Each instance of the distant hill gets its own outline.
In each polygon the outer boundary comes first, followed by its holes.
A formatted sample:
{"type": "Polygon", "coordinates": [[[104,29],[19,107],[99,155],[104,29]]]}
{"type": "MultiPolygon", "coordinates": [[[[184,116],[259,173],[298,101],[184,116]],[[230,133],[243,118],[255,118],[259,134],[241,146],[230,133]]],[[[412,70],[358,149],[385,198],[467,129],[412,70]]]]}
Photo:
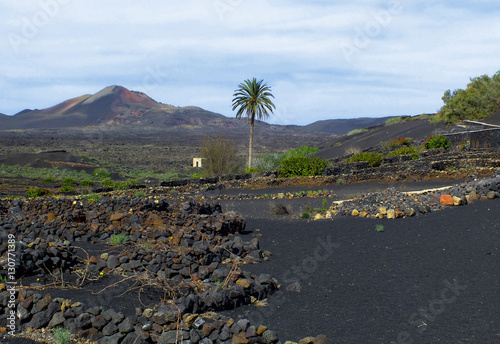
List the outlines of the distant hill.
{"type": "Polygon", "coordinates": [[[70,99],[52,107],[41,110],[25,110],[13,116],[0,116],[0,123],[3,129],[52,128],[95,126],[117,127],[131,125],[137,128],[142,127],[175,127],[184,126],[201,127],[209,125],[224,126],[234,126],[230,123],[223,123],[229,119],[221,115],[210,112],[197,107],[177,107],[160,103],[140,92],[131,91],[121,86],[110,86],[93,95],[85,95],[70,99]]]}
{"type": "Polygon", "coordinates": [[[315,122],[304,127],[304,130],[308,131],[317,132],[325,132],[333,134],[342,135],[349,132],[354,129],[367,128],[385,123],[386,120],[391,117],[383,117],[381,118],[364,118],[344,119],[340,119],[324,120],[315,122]]]}

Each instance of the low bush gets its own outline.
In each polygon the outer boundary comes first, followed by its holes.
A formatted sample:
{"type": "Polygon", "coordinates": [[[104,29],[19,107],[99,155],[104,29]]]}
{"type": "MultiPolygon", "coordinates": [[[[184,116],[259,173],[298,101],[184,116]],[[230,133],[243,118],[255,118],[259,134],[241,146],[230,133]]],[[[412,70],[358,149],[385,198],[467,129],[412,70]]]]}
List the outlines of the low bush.
{"type": "Polygon", "coordinates": [[[89,203],[91,203],[98,202],[101,198],[101,196],[97,193],[91,193],[93,194],[85,195],[82,199],[85,201],[89,203]]]}
{"type": "Polygon", "coordinates": [[[368,130],[369,129],[361,128],[360,129],[356,129],[352,130],[345,134],[345,136],[349,136],[360,133],[367,132],[368,130]]]}
{"type": "Polygon", "coordinates": [[[385,125],[387,126],[399,123],[403,121],[403,118],[399,116],[400,117],[392,117],[388,119],[385,121],[385,125]]]}
{"type": "MultiPolygon", "coordinates": [[[[286,154],[270,153],[263,153],[265,154],[260,154],[255,158],[253,162],[252,169],[256,172],[263,172],[276,170],[279,167],[280,163],[284,158],[286,154]]],[[[247,172],[250,173],[252,172],[247,172]]]]}
{"type": "Polygon", "coordinates": [[[112,180],[112,179],[108,177],[109,178],[105,178],[101,181],[101,185],[104,187],[114,187],[115,185],[115,184],[112,180]]]}
{"type": "Polygon", "coordinates": [[[328,161],[319,158],[315,156],[295,156],[286,159],[282,161],[278,171],[280,177],[308,176],[322,175],[324,171],[328,164],[328,161]]]}
{"type": "Polygon", "coordinates": [[[381,143],[383,148],[386,150],[394,150],[404,146],[408,146],[413,140],[412,138],[406,138],[400,137],[393,140],[381,143]]]}
{"type": "Polygon", "coordinates": [[[134,196],[137,198],[142,198],[146,197],[147,194],[143,191],[140,191],[136,192],[134,196]]]}
{"type": "Polygon", "coordinates": [[[64,193],[65,192],[70,192],[75,190],[75,188],[69,185],[62,185],[64,186],[60,187],[59,191],[64,193]]]}
{"type": "Polygon", "coordinates": [[[247,171],[247,173],[258,172],[263,172],[277,170],[282,162],[288,158],[297,157],[308,157],[315,153],[319,152],[319,148],[306,146],[302,146],[295,149],[288,151],[284,153],[267,153],[261,154],[256,157],[253,162],[253,168],[251,171],[247,171]]]}
{"type": "Polygon", "coordinates": [[[349,163],[356,162],[368,162],[370,166],[375,167],[379,166],[380,165],[383,158],[383,155],[379,153],[369,152],[363,152],[356,154],[345,161],[349,163]]]}
{"type": "Polygon", "coordinates": [[[393,156],[408,155],[412,155],[412,159],[415,160],[419,158],[419,153],[417,149],[413,147],[411,147],[405,146],[407,147],[402,147],[396,150],[392,151],[388,153],[388,156],[393,156]]]}
{"type": "Polygon", "coordinates": [[[256,173],[260,172],[259,169],[258,169],[254,167],[250,168],[247,168],[245,172],[246,173],[256,173]]]}
{"type": "Polygon", "coordinates": [[[37,187],[33,188],[29,188],[28,193],[28,197],[31,198],[35,198],[40,197],[47,196],[51,194],[49,190],[47,189],[41,189],[37,187]]]}
{"type": "Polygon", "coordinates": [[[125,233],[122,233],[118,234],[113,234],[110,238],[110,244],[113,245],[121,245],[125,244],[128,239],[128,235],[125,233]]]}
{"type": "Polygon", "coordinates": [[[233,142],[226,140],[219,136],[220,137],[212,138],[206,137],[200,150],[200,154],[203,159],[202,176],[205,177],[210,177],[228,175],[234,175],[241,172],[243,169],[243,163],[239,155],[233,142]]]}
{"type": "Polygon", "coordinates": [[[283,158],[286,159],[291,157],[300,156],[306,157],[318,152],[319,150],[318,148],[306,146],[302,146],[295,149],[289,151],[285,153],[283,158]]]}
{"type": "Polygon", "coordinates": [[[94,170],[93,175],[99,179],[102,179],[107,178],[111,176],[111,172],[104,168],[98,168],[94,170]]]}
{"type": "Polygon", "coordinates": [[[41,181],[46,184],[51,184],[56,182],[56,180],[55,179],[51,177],[46,177],[48,178],[45,178],[41,181]]]}
{"type": "Polygon", "coordinates": [[[450,142],[445,136],[441,135],[439,135],[428,138],[424,144],[424,148],[429,149],[436,149],[441,148],[448,149],[450,146],[450,142]]]}
{"type": "Polygon", "coordinates": [[[68,177],[63,180],[63,184],[66,185],[78,185],[78,181],[76,179],[68,177]]]}
{"type": "Polygon", "coordinates": [[[84,180],[80,182],[80,185],[83,186],[93,186],[94,184],[95,183],[91,180],[84,180]]]}
{"type": "Polygon", "coordinates": [[[52,330],[54,338],[57,343],[58,344],[66,344],[70,343],[71,335],[71,331],[61,326],[58,326],[52,330]]]}

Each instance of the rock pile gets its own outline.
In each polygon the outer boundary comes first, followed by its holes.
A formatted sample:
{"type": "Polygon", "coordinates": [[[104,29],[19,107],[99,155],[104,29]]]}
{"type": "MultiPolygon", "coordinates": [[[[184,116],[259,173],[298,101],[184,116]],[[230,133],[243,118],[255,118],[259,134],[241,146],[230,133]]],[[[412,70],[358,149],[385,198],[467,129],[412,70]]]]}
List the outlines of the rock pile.
{"type": "Polygon", "coordinates": [[[430,212],[439,210],[447,206],[456,206],[469,204],[480,199],[491,199],[500,197],[500,172],[497,175],[479,180],[472,180],[468,182],[458,184],[444,190],[438,190],[419,193],[407,193],[396,191],[393,187],[382,192],[365,194],[358,198],[352,200],[334,203],[327,213],[326,217],[341,216],[354,216],[374,218],[386,218],[391,219],[416,216],[430,212]]]}
{"type": "MultiPolygon", "coordinates": [[[[16,236],[16,277],[21,284],[25,281],[35,288],[64,281],[66,287],[80,288],[88,283],[112,275],[125,279],[132,279],[142,287],[152,289],[159,295],[166,295],[167,299],[153,307],[144,309],[138,304],[135,315],[117,313],[90,305],[86,309],[81,303],[65,300],[23,289],[16,294],[16,310],[20,328],[35,328],[63,326],[84,337],[104,343],[132,343],[139,338],[135,343],[173,343],[180,338],[196,343],[224,342],[236,337],[240,343],[252,342],[273,343],[277,340],[275,333],[239,320],[235,323],[209,312],[237,307],[264,299],[277,288],[277,281],[267,274],[256,276],[242,270],[245,263],[258,263],[263,255],[256,237],[245,243],[238,234],[245,230],[246,221],[234,212],[223,213],[220,205],[197,201],[170,203],[162,198],[143,199],[121,197],[117,198],[104,198],[98,202],[87,202],[76,198],[62,199],[49,198],[27,201],[0,201],[0,235],[4,244],[0,244],[3,261],[7,255],[7,235],[16,236]],[[81,246],[102,248],[107,252],[88,254],[81,246]]],[[[0,322],[6,322],[9,292],[0,292],[0,322]]],[[[0,273],[5,278],[8,272],[4,268],[0,273]]]]}
{"type": "Polygon", "coordinates": [[[411,155],[404,155],[384,158],[379,166],[375,167],[370,166],[368,162],[364,162],[346,163],[342,162],[347,156],[339,158],[333,162],[333,167],[327,168],[324,174],[326,176],[333,176],[342,179],[346,182],[351,182],[371,180],[409,181],[418,180],[422,180],[426,178],[436,178],[446,175],[458,178],[468,177],[480,174],[483,176],[490,175],[500,168],[500,161],[498,149],[491,149],[473,150],[468,152],[464,151],[453,151],[438,149],[421,151],[418,159],[414,160],[411,155]]]}
{"type": "MultiPolygon", "coordinates": [[[[264,325],[255,326],[246,319],[234,320],[215,313],[187,313],[183,314],[177,309],[168,304],[156,309],[137,307],[134,315],[125,317],[122,313],[109,309],[105,310],[97,306],[87,307],[82,303],[60,298],[54,298],[49,294],[43,295],[28,290],[21,290],[16,296],[19,301],[17,308],[17,316],[21,323],[23,328],[31,328],[38,329],[46,327],[51,328],[62,326],[81,337],[104,344],[160,343],[165,344],[172,344],[182,342],[207,344],[216,343],[263,343],[270,344],[278,342],[278,338],[275,332],[267,329],[264,325]]],[[[6,310],[9,293],[4,291],[0,293],[0,309],[6,310]]]]}

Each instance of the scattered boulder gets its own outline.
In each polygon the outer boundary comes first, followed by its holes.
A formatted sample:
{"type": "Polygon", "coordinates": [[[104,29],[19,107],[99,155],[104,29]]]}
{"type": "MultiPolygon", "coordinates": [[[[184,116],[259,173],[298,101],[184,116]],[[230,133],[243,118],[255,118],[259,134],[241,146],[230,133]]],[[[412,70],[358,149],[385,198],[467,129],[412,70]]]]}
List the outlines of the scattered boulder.
{"type": "Polygon", "coordinates": [[[440,204],[444,206],[452,206],[454,205],[454,201],[451,195],[442,195],[440,199],[440,204]]]}

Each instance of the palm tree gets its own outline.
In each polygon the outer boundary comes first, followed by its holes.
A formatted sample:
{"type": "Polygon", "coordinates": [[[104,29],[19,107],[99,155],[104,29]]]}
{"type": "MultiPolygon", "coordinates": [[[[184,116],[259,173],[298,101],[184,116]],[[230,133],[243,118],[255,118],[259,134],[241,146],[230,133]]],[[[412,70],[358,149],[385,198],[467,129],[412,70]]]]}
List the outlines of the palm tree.
{"type": "Polygon", "coordinates": [[[253,136],[255,119],[262,120],[269,117],[268,110],[272,113],[275,106],[271,101],[270,97],[274,98],[271,92],[271,88],[262,80],[258,81],[255,77],[252,80],[248,79],[240,84],[233,95],[232,108],[233,111],[238,109],[236,116],[238,118],[247,117],[250,124],[250,132],[249,153],[248,168],[252,167],[253,136]]]}

